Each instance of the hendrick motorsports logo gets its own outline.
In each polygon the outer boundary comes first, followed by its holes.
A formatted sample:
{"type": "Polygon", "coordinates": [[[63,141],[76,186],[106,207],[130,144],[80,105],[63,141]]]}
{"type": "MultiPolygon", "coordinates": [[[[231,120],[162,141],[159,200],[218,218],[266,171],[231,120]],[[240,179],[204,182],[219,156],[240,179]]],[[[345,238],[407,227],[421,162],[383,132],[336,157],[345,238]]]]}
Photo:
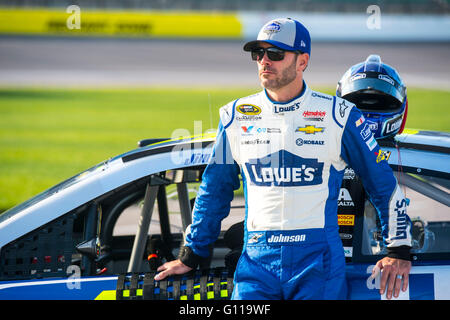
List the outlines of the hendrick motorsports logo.
{"type": "Polygon", "coordinates": [[[326,112],[324,111],[304,111],[303,114],[304,119],[310,121],[324,121],[324,117],[326,116],[326,112]]]}
{"type": "Polygon", "coordinates": [[[320,162],[316,159],[309,159],[298,156],[284,150],[280,150],[279,152],[271,154],[261,159],[251,159],[245,165],[252,184],[259,186],[279,186],[286,187],[297,186],[316,185],[322,183],[322,174],[324,163],[320,162]]]}

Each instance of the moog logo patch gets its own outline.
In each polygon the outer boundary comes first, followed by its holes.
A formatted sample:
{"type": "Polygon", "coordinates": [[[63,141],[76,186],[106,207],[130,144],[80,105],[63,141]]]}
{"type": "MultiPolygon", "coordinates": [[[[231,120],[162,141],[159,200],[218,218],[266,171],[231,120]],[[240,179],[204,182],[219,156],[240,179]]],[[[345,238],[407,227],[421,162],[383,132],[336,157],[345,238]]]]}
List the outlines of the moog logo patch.
{"type": "Polygon", "coordinates": [[[322,174],[324,163],[320,162],[316,159],[309,159],[298,156],[284,150],[280,150],[279,152],[271,154],[261,159],[252,159],[247,163],[245,163],[251,182],[258,186],[281,186],[286,187],[297,186],[316,185],[322,183],[322,174]]]}

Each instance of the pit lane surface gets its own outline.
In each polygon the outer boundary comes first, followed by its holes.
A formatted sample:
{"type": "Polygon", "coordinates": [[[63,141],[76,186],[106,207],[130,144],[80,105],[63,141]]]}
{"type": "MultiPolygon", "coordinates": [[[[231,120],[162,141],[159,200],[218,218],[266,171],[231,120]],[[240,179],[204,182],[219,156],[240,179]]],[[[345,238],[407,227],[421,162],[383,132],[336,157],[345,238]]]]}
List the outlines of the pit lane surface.
{"type": "MultiPolygon", "coordinates": [[[[250,61],[249,54],[242,50],[243,41],[143,39],[48,38],[42,37],[15,37],[1,36],[0,41],[0,86],[43,86],[64,87],[147,86],[204,86],[213,87],[234,86],[258,87],[255,63],[250,61]]],[[[380,55],[383,61],[395,67],[400,73],[407,86],[441,88],[450,89],[450,65],[447,60],[450,55],[450,43],[337,43],[313,42],[311,61],[304,78],[312,86],[321,85],[334,86],[345,71],[352,65],[363,60],[370,54],[375,53],[380,55]]]]}

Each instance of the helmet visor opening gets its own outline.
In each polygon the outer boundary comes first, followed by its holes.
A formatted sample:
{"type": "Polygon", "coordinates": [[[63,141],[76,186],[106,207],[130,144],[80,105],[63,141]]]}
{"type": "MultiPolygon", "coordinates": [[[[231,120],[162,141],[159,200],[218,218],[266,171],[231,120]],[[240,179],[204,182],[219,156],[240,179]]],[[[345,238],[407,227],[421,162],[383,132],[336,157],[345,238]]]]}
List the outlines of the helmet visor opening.
{"type": "Polygon", "coordinates": [[[366,72],[367,73],[361,74],[362,78],[358,78],[359,74],[353,76],[342,83],[340,93],[342,97],[356,104],[357,103],[346,97],[351,95],[351,96],[357,99],[359,98],[354,95],[362,95],[367,99],[366,94],[380,95],[379,100],[381,101],[376,104],[370,101],[366,104],[357,107],[365,108],[366,107],[370,109],[371,103],[379,107],[375,108],[380,111],[383,111],[382,103],[386,103],[385,112],[391,112],[401,106],[406,96],[406,92],[405,87],[391,79],[391,78],[387,79],[387,77],[383,78],[381,74],[370,72],[372,73],[366,72]],[[398,103],[388,103],[396,99],[398,103]],[[384,97],[385,95],[389,96],[393,99],[388,99],[384,97]],[[381,80],[380,78],[384,79],[388,80],[381,80]]]}
{"type": "Polygon", "coordinates": [[[360,110],[365,111],[369,111],[383,113],[390,113],[400,111],[403,105],[397,99],[390,95],[388,95],[376,90],[364,90],[347,94],[343,98],[355,104],[360,110]]]}

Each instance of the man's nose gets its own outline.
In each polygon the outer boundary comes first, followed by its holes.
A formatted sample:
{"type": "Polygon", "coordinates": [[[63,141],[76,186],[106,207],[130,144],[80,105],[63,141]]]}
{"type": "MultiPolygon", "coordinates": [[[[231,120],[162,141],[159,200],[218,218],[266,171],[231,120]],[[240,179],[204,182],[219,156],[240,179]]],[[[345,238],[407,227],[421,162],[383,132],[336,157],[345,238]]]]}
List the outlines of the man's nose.
{"type": "Polygon", "coordinates": [[[268,56],[267,52],[264,52],[264,54],[262,58],[261,58],[259,62],[264,65],[268,65],[272,63],[272,60],[269,59],[268,56]]]}

